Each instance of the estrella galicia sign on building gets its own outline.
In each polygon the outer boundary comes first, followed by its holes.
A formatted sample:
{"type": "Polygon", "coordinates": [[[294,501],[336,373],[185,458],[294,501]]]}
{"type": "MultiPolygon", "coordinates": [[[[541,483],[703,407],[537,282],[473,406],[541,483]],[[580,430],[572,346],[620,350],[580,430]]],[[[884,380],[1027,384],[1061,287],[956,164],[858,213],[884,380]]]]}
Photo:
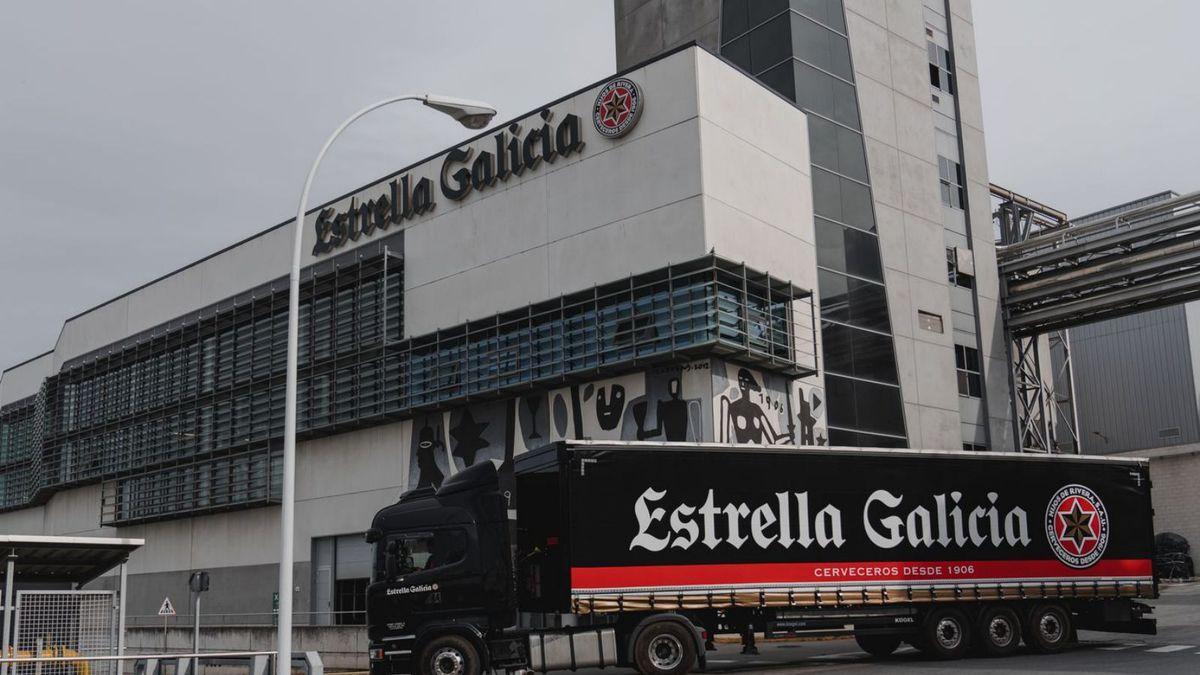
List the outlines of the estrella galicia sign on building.
{"type": "MultiPolygon", "coordinates": [[[[314,223],[316,242],[312,250],[312,256],[320,256],[434,210],[437,202],[436,191],[450,201],[461,201],[473,191],[485,191],[499,183],[555,162],[558,158],[580,153],[585,145],[579,116],[570,113],[557,116],[548,106],[533,117],[533,124],[524,130],[519,122],[511,123],[494,134],[492,148],[481,149],[471,145],[459,146],[444,153],[436,185],[433,178],[404,173],[388,181],[384,194],[362,201],[354,196],[344,212],[328,206],[319,212],[314,223]]],[[[595,128],[606,138],[616,138],[628,132],[637,121],[641,108],[642,96],[636,84],[625,78],[618,78],[604,86],[596,100],[597,112],[603,104],[607,110],[604,124],[594,115],[595,128]]]]}

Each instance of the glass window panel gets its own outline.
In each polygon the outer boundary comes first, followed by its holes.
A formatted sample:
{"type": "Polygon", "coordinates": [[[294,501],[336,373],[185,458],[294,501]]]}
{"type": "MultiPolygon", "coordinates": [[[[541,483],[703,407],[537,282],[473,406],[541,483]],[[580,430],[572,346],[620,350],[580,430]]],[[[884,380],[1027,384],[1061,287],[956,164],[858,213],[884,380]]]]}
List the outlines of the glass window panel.
{"type": "Polygon", "coordinates": [[[818,264],[854,275],[882,281],[882,274],[877,237],[853,228],[849,228],[817,216],[815,220],[815,229],[818,264]]]}
{"type": "Polygon", "coordinates": [[[813,164],[862,181],[868,180],[863,139],[859,133],[836,124],[818,116],[810,115],[808,119],[811,160],[813,164]]]}
{"type": "Polygon", "coordinates": [[[840,0],[791,0],[791,7],[796,11],[842,33],[846,32],[843,10],[840,0]]]}
{"type": "Polygon", "coordinates": [[[721,8],[721,40],[725,41],[740,35],[749,29],[749,8],[750,0],[723,0],[721,8]]]}
{"type": "Polygon", "coordinates": [[[796,90],[796,102],[803,108],[846,125],[854,129],[859,129],[858,110],[854,86],[801,62],[796,62],[795,70],[796,90]]]}
{"type": "Polygon", "coordinates": [[[869,187],[814,167],[812,176],[814,199],[814,210],[816,214],[869,232],[875,232],[875,225],[869,187]]]}
{"type": "Polygon", "coordinates": [[[721,54],[730,61],[747,72],[751,72],[752,68],[750,54],[750,35],[744,35],[723,46],[721,50],[721,54]]]}
{"type": "Polygon", "coordinates": [[[751,72],[756,74],[774,66],[787,59],[791,56],[790,23],[789,15],[784,14],[753,29],[749,35],[750,40],[751,72]]]}
{"type": "Polygon", "coordinates": [[[792,30],[791,34],[793,55],[800,60],[848,80],[853,79],[850,61],[849,47],[846,38],[800,15],[791,14],[792,30]]]}
{"type": "Polygon", "coordinates": [[[892,337],[857,329],[842,325],[825,322],[822,329],[823,347],[827,371],[863,378],[893,383],[897,382],[897,377],[892,337]]]}
{"type": "Polygon", "coordinates": [[[884,332],[890,331],[884,287],[880,284],[845,276],[836,272],[821,269],[818,282],[822,318],[884,332]]]}
{"type": "Polygon", "coordinates": [[[750,28],[755,26],[787,9],[789,5],[788,0],[748,0],[748,17],[750,28]]]}
{"type": "Polygon", "coordinates": [[[898,387],[858,381],[854,381],[853,384],[859,429],[888,434],[904,435],[903,408],[898,387]]]}

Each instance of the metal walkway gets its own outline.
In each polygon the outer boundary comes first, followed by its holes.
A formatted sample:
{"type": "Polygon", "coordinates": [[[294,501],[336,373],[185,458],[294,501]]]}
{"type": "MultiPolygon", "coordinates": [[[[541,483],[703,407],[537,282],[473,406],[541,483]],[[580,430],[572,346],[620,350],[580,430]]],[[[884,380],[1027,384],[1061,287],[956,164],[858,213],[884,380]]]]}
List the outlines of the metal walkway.
{"type": "Polygon", "coordinates": [[[1134,210],[1086,226],[1054,228],[1021,241],[996,247],[1007,327],[1014,337],[1034,335],[1200,298],[1200,191],[1134,210]]]}
{"type": "Polygon", "coordinates": [[[1068,328],[1200,298],[1200,192],[1166,199],[1085,224],[1073,225],[1063,213],[993,184],[990,192],[1001,201],[995,215],[1001,238],[997,250],[1003,312],[1010,353],[1010,381],[1014,410],[1014,436],[1019,450],[1038,452],[1079,452],[1079,444],[1068,328]],[[1044,362],[1053,362],[1052,372],[1046,371],[1044,362]]]}

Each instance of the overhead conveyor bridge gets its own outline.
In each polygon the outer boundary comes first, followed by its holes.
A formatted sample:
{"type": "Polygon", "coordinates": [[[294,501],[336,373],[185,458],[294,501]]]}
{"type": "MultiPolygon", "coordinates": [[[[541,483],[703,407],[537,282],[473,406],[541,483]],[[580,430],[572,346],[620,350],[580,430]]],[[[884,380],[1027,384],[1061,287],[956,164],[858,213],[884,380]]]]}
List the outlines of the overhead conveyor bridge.
{"type": "Polygon", "coordinates": [[[996,247],[1007,327],[1013,337],[1030,336],[1200,298],[1200,191],[1139,208],[1088,225],[1049,228],[1022,241],[996,247]]]}

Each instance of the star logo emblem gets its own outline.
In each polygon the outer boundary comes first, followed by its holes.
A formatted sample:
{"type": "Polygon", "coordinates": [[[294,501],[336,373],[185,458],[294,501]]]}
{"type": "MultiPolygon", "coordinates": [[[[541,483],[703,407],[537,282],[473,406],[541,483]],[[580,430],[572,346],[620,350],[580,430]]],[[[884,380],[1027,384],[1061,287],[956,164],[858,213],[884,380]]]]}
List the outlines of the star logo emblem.
{"type": "Polygon", "coordinates": [[[1080,569],[1090,567],[1100,560],[1106,549],[1110,533],[1108,513],[1098,494],[1086,486],[1078,484],[1069,484],[1057,490],[1047,505],[1045,524],[1047,538],[1051,550],[1058,559],[1069,567],[1080,569]]]}
{"type": "Polygon", "coordinates": [[[1093,522],[1096,516],[1094,512],[1084,512],[1080,505],[1080,500],[1076,499],[1068,513],[1058,512],[1062,534],[1059,540],[1065,543],[1069,541],[1073,543],[1076,553],[1082,553],[1085,542],[1096,539],[1096,535],[1093,522]]]}
{"type": "Polygon", "coordinates": [[[618,89],[611,93],[607,100],[602,103],[602,116],[605,123],[615,127],[622,121],[624,116],[627,115],[631,107],[630,95],[626,92],[618,89]]]}
{"type": "Polygon", "coordinates": [[[595,100],[593,112],[593,120],[596,130],[602,135],[609,138],[616,138],[625,134],[636,124],[640,114],[643,101],[641,91],[637,84],[627,78],[618,78],[602,87],[595,100]]]}

